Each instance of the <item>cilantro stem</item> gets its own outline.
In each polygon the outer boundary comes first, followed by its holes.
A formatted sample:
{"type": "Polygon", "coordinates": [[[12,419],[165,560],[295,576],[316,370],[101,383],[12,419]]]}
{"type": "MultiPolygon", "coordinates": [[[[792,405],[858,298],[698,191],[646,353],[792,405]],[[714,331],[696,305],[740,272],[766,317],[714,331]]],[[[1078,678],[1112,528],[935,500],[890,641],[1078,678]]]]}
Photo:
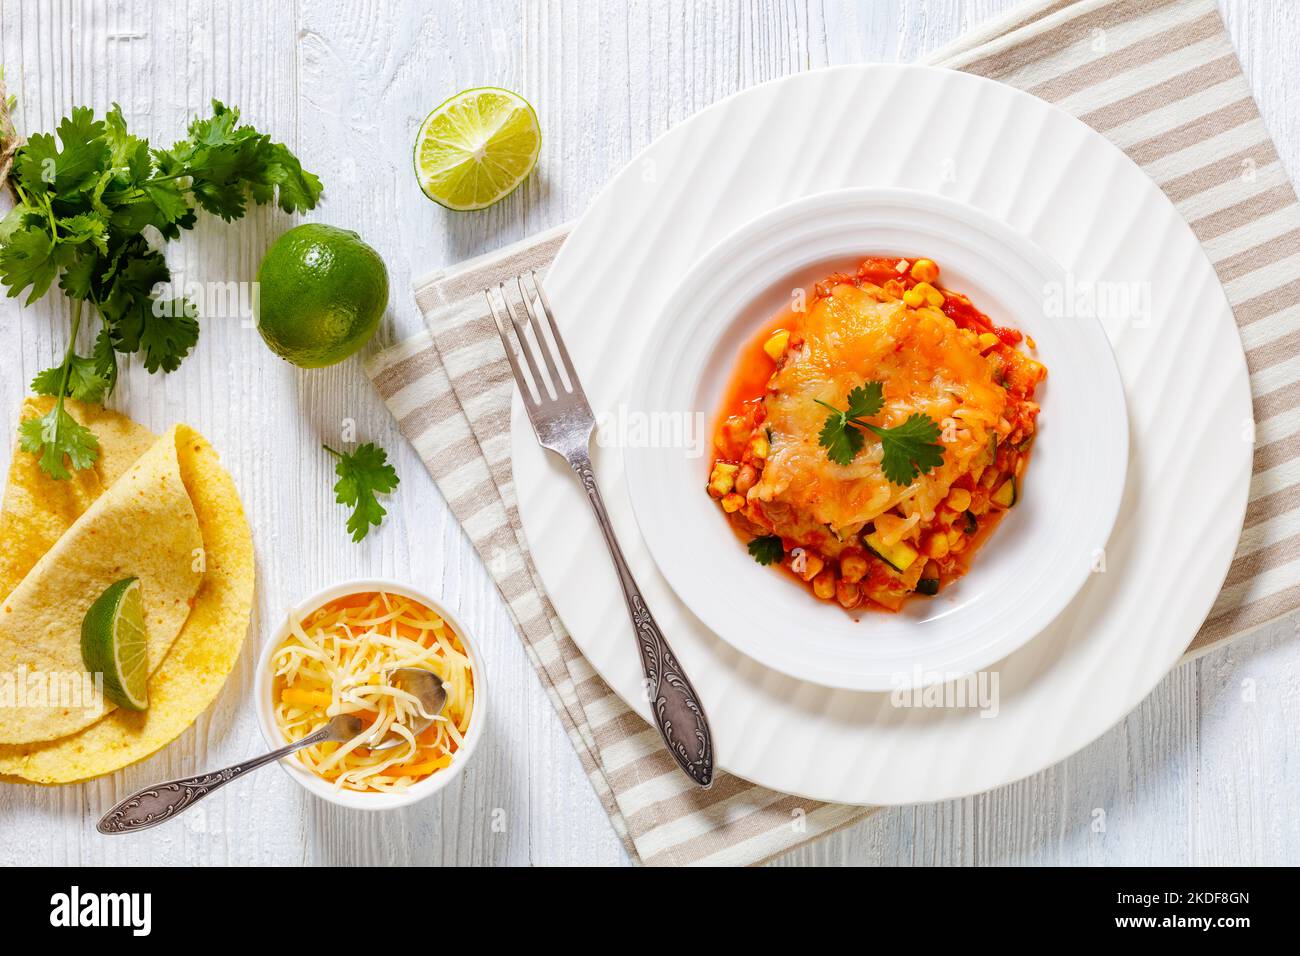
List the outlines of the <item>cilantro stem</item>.
{"type": "Polygon", "coordinates": [[[72,299],[72,317],[71,328],[68,346],[65,352],[60,390],[56,400],[58,406],[62,409],[64,396],[66,395],[76,343],[81,321],[81,313],[82,299],[72,299]]]}
{"type": "Polygon", "coordinates": [[[830,410],[836,414],[843,416],[846,424],[853,424],[859,427],[873,430],[878,427],[855,417],[848,417],[845,412],[826,402],[819,399],[814,399],[814,402],[830,410]]]}
{"type": "Polygon", "coordinates": [[[340,459],[344,458],[343,454],[335,450],[326,444],[322,443],[321,447],[326,451],[331,454],[340,459]]]}
{"type": "Polygon", "coordinates": [[[51,236],[52,242],[57,243],[59,239],[56,219],[53,212],[51,197],[47,193],[43,198],[43,203],[50,226],[51,236]]]}

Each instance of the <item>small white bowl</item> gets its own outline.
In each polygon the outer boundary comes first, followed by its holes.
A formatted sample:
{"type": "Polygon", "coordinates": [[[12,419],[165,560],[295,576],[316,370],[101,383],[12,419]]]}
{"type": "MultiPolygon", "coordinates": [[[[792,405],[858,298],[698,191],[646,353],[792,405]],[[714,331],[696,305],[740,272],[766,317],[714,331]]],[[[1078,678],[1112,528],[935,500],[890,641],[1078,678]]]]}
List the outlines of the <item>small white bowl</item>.
{"type": "MultiPolygon", "coordinates": [[[[409,806],[425,799],[442,790],[458,777],[473,754],[484,733],[488,695],[483,660],[471,636],[460,620],[441,602],[428,594],[398,582],[382,579],[360,579],[339,584],[317,592],[299,603],[292,611],[301,617],[339,597],[362,592],[379,591],[397,594],[419,602],[437,613],[451,624],[470,658],[474,681],[474,705],[464,744],[455,753],[449,766],[416,783],[401,793],[369,793],[338,789],[303,766],[292,755],[278,762],[289,776],[311,793],[337,805],[360,810],[386,810],[409,806]]],[[[287,743],[275,723],[272,698],[273,678],[272,655],[288,635],[290,618],[287,612],[274,636],[265,644],[259,657],[254,685],[258,721],[262,734],[271,748],[279,748],[287,743]]]]}

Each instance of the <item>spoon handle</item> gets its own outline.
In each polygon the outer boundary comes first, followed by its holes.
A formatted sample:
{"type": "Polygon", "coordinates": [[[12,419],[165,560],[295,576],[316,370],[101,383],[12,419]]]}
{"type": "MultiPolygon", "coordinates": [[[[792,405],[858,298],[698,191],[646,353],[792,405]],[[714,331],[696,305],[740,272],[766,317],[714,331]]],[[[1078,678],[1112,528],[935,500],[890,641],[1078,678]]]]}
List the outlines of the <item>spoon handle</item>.
{"type": "Polygon", "coordinates": [[[279,749],[245,762],[212,772],[161,783],[138,791],[118,803],[101,818],[96,827],[99,833],[109,835],[133,832],[155,826],[171,819],[204,797],[241,776],[303,748],[327,740],[331,728],[327,725],[315,733],[279,749]]]}

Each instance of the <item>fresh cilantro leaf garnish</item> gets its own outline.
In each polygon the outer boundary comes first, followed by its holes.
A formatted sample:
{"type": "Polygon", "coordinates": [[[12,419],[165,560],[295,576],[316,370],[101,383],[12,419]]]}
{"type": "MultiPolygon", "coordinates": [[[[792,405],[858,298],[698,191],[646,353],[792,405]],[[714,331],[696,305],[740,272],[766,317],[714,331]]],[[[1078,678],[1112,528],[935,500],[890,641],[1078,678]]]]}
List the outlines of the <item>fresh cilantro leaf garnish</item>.
{"type": "Polygon", "coordinates": [[[858,427],[866,424],[855,420],[876,415],[883,406],[883,382],[871,381],[850,391],[848,398],[848,407],[844,412],[819,399],[815,401],[831,411],[819,435],[819,444],[827,450],[828,458],[835,463],[845,466],[849,465],[863,447],[864,437],[858,427]]]}
{"type": "Polygon", "coordinates": [[[122,352],[141,352],[146,370],[152,373],[161,368],[165,372],[174,371],[197,342],[199,331],[198,323],[193,316],[195,309],[193,304],[182,298],[164,301],[155,299],[136,300],[127,314],[123,315],[115,327],[115,349],[122,352]]]}
{"type": "Polygon", "coordinates": [[[926,473],[942,464],[944,451],[943,446],[937,442],[941,432],[938,424],[928,416],[920,413],[913,413],[903,424],[890,428],[872,425],[868,428],[881,439],[883,449],[882,468],[887,478],[894,484],[907,485],[914,481],[919,473],[926,473]]]}
{"type": "Polygon", "coordinates": [[[97,457],[99,445],[96,437],[92,431],[75,421],[65,409],[60,398],[45,416],[26,419],[20,424],[20,447],[25,451],[38,455],[40,468],[57,481],[71,476],[64,458],[75,469],[84,469],[92,466],[97,457]]]}
{"type": "Polygon", "coordinates": [[[101,401],[113,383],[115,376],[115,362],[111,375],[97,356],[85,357],[74,353],[65,365],[51,367],[39,373],[31,382],[31,388],[36,394],[59,397],[61,387],[65,389],[63,376],[66,368],[68,373],[65,394],[79,401],[97,403],[101,401]]]}
{"type": "Polygon", "coordinates": [[[847,418],[852,419],[869,417],[879,413],[883,405],[883,381],[871,381],[862,386],[852,389],[848,396],[848,403],[847,418]]]}
{"type": "Polygon", "coordinates": [[[94,119],[94,110],[85,106],[74,108],[69,116],[63,118],[57,128],[61,149],[55,162],[55,175],[52,185],[53,190],[62,198],[65,194],[80,189],[92,175],[98,172],[109,159],[110,149],[105,136],[105,123],[94,119]]]}
{"type": "Polygon", "coordinates": [[[376,493],[387,494],[397,487],[399,480],[394,468],[387,462],[386,451],[372,443],[364,443],[351,453],[341,453],[326,445],[321,446],[338,459],[334,470],[339,479],[334,487],[337,503],[351,506],[353,510],[346,525],[354,542],[359,542],[366,536],[372,526],[378,526],[387,512],[375,497],[376,493]]]}
{"type": "Polygon", "coordinates": [[[752,539],[748,545],[748,550],[752,557],[760,564],[765,566],[775,563],[779,563],[784,557],[784,550],[781,537],[775,535],[767,535],[752,539]]]}
{"type": "Polygon", "coordinates": [[[43,195],[55,185],[58,164],[59,150],[53,134],[38,133],[31,136],[23,147],[16,153],[12,172],[18,183],[34,196],[43,195]]]}
{"type": "Polygon", "coordinates": [[[861,420],[878,414],[883,406],[883,382],[873,381],[850,391],[847,410],[842,411],[821,400],[814,400],[832,411],[819,434],[819,445],[826,449],[828,458],[836,463],[847,467],[866,444],[861,428],[868,430],[880,438],[882,446],[882,469],[890,483],[907,486],[920,474],[927,473],[942,464],[944,449],[937,441],[941,432],[938,424],[927,415],[916,412],[900,425],[889,428],[861,420]]]}
{"type": "Polygon", "coordinates": [[[77,339],[84,302],[101,322],[93,354],[86,358],[69,346],[62,364],[37,375],[32,388],[56,398],[56,406],[41,425],[23,424],[23,447],[40,456],[41,468],[53,477],[68,477],[68,468],[90,467],[96,458],[97,444],[63,409],[64,397],[99,402],[110,394],[117,380],[116,353],[140,352],[148,372],[173,372],[196,344],[199,330],[193,306],[184,301],[160,302],[156,292],[172,280],[163,255],[143,234],[151,226],[167,241],[194,227],[199,208],[229,221],[243,216],[249,205],[275,202],[288,213],[313,209],[321,195],[320,179],[303,169],[291,150],[250,126],[239,124],[239,112],[213,100],[211,117],[195,119],[186,137],[168,149],[152,149],[147,140],[131,135],[116,103],[100,121],[88,107],[76,107],[58,125],[55,134],[35,133],[15,154],[9,181],[20,202],[0,223],[0,281],[11,298],[26,293],[27,305],[43,297],[56,282],[73,307],[70,343],[77,339]]]}
{"type": "Polygon", "coordinates": [[[819,434],[819,445],[827,450],[827,456],[831,461],[844,466],[849,465],[864,446],[864,437],[859,429],[850,423],[845,413],[836,411],[828,416],[819,434]]]}
{"type": "Polygon", "coordinates": [[[9,297],[17,296],[27,287],[32,287],[25,304],[30,305],[46,293],[58,273],[58,262],[55,256],[55,244],[46,231],[38,226],[29,225],[15,231],[8,237],[0,251],[0,282],[9,287],[9,297]]]}

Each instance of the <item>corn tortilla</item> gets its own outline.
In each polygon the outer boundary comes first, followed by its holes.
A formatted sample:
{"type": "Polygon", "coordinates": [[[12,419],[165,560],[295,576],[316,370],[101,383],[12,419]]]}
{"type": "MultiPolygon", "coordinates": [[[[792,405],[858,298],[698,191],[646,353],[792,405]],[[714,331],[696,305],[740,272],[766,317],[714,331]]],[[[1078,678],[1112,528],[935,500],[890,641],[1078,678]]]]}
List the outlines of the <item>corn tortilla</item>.
{"type": "MultiPolygon", "coordinates": [[[[109,585],[128,576],[140,579],[147,636],[147,659],[151,673],[163,660],[190,613],[190,603],[200,585],[203,542],[191,497],[181,476],[176,444],[187,439],[188,428],[178,425],[152,445],[122,477],[104,491],[42,557],[0,606],[0,674],[32,672],[74,680],[86,672],[81,650],[81,625],[88,609],[109,585]]],[[[20,744],[53,740],[86,728],[115,706],[101,699],[76,708],[57,700],[0,708],[0,743],[20,744]]]]}
{"type": "MultiPolygon", "coordinates": [[[[40,471],[36,455],[14,454],[0,510],[0,602],[7,598],[42,556],[47,553],[85,510],[157,441],[157,435],[125,416],[98,406],[67,400],[64,406],[76,421],[93,429],[100,444],[100,455],[92,468],[76,471],[68,481],[52,481],[40,471]]],[[[54,403],[53,397],[32,397],[25,400],[20,418],[24,420],[46,414],[54,403]]]]}
{"type": "MultiPolygon", "coordinates": [[[[46,784],[73,782],[108,773],[151,755],[181,734],[215,698],[235,664],[248,629],[253,598],[254,562],[251,534],[233,481],[206,440],[183,425],[173,431],[176,462],[198,524],[205,566],[188,616],[169,649],[153,669],[149,683],[150,707],[142,713],[115,710],[79,732],[46,742],[0,745],[0,774],[46,784]]],[[[116,430],[110,443],[100,434],[102,456],[114,459],[102,463],[104,475],[119,475],[115,485],[129,473],[121,463],[141,445],[138,427],[125,418],[109,427],[116,430]]]]}

